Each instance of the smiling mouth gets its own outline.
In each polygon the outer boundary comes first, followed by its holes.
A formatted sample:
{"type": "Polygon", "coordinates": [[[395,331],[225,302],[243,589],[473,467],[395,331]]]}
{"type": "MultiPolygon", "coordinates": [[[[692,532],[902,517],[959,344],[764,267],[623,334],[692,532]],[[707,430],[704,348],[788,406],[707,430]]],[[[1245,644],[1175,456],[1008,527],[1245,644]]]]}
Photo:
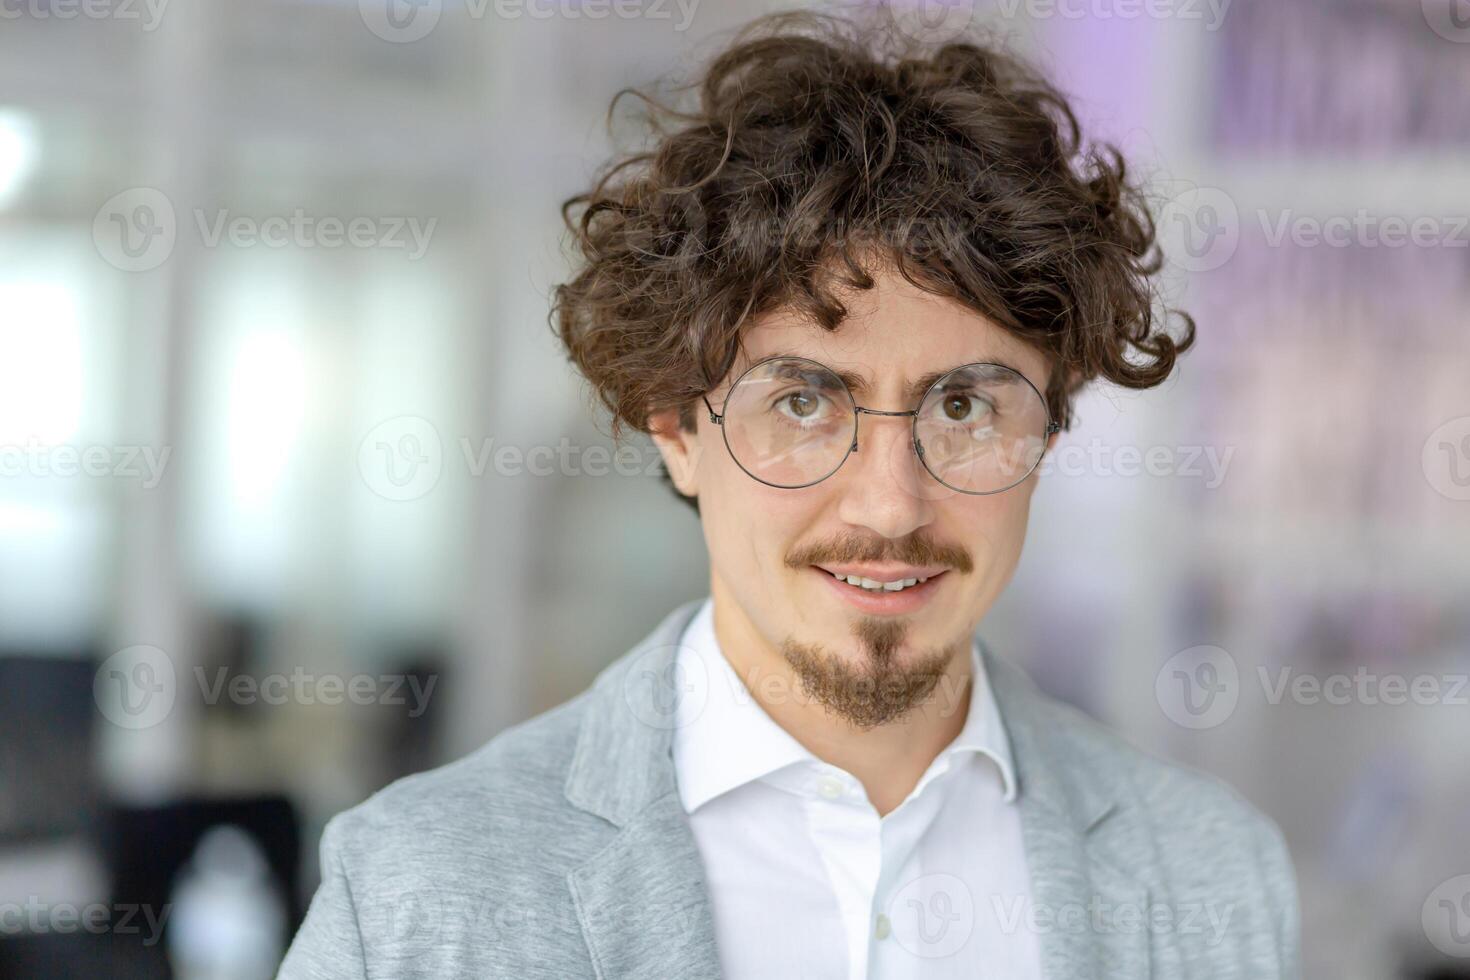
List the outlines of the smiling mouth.
{"type": "Polygon", "coordinates": [[[886,582],[854,575],[844,575],[815,566],[820,571],[830,575],[838,581],[875,593],[897,593],[924,583],[938,575],[904,578],[886,582]]]}
{"type": "MultiPolygon", "coordinates": [[[[919,568],[903,569],[913,574],[902,577],[876,579],[847,573],[859,570],[840,568],[836,571],[813,565],[808,568],[827,582],[834,595],[862,614],[872,616],[889,616],[906,615],[918,612],[933,598],[948,570],[921,569],[927,574],[918,576],[919,568]]],[[[901,569],[885,570],[872,569],[879,574],[897,575],[901,569]]]]}

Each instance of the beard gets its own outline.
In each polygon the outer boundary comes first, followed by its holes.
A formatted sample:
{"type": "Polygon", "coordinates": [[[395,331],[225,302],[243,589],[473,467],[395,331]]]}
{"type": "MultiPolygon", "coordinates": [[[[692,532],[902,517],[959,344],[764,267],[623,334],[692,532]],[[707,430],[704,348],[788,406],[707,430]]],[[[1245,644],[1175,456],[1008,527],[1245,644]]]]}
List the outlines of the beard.
{"type": "Polygon", "coordinates": [[[890,619],[864,618],[855,623],[852,632],[863,652],[861,663],[856,664],[818,644],[801,643],[789,637],[781,645],[781,652],[805,693],[829,712],[863,731],[900,719],[929,699],[956,650],[940,648],[927,650],[911,662],[901,662],[896,655],[902,645],[908,624],[890,619]]]}

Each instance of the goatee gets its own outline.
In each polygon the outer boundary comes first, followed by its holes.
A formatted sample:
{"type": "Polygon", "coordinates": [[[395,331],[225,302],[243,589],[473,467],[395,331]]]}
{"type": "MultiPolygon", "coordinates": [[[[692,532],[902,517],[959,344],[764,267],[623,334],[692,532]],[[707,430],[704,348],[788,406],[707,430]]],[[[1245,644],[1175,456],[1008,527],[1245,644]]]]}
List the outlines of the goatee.
{"type": "Polygon", "coordinates": [[[930,649],[909,663],[899,663],[896,654],[904,640],[908,625],[899,619],[863,618],[854,625],[853,632],[863,651],[861,663],[855,664],[817,644],[803,644],[790,637],[781,644],[781,652],[807,695],[831,712],[862,731],[899,719],[930,698],[953,654],[953,650],[930,649]]]}

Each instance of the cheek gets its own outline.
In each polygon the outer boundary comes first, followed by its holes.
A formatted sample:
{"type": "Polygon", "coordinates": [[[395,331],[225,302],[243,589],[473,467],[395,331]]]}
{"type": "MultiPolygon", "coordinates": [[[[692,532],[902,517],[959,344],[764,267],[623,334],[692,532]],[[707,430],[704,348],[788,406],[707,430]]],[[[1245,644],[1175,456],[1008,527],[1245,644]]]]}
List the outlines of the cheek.
{"type": "Polygon", "coordinates": [[[720,442],[700,462],[700,507],[705,536],[712,563],[731,584],[738,579],[779,582],[779,573],[788,572],[783,563],[787,553],[811,528],[822,508],[821,495],[815,488],[785,490],[762,485],[737,468],[720,442]]]}
{"type": "Polygon", "coordinates": [[[703,509],[705,496],[722,511],[732,514],[757,514],[763,511],[789,511],[799,505],[804,493],[766,486],[750,476],[735,462],[723,440],[723,430],[716,425],[702,421],[696,470],[703,509]]]}
{"type": "Polygon", "coordinates": [[[996,578],[1007,579],[1018,561],[1025,538],[1029,518],[1030,484],[1024,484],[1004,493],[987,496],[959,498],[949,516],[954,539],[968,549],[975,564],[977,584],[988,582],[996,578]]]}

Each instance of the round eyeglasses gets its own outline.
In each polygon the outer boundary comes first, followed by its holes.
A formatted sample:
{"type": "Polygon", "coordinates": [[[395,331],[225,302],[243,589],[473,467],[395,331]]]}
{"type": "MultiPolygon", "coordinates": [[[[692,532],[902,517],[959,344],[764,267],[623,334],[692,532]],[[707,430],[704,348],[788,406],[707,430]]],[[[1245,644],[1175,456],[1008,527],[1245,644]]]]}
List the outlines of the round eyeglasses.
{"type": "Polygon", "coordinates": [[[1061,427],[1051,419],[1043,396],[1022,374],[1004,365],[984,362],[962,365],[929,384],[915,411],[880,411],[857,405],[847,384],[832,369],[809,359],[782,355],[759,361],[745,370],[731,388],[719,413],[704,399],[711,423],[720,425],[730,455],[745,473],[763,484],[784,489],[806,488],[833,475],[858,448],[858,416],[911,417],[913,448],[924,467],[941,485],[962,493],[977,495],[1000,493],[1022,483],[1040,463],[1049,436],[1061,427]]]}

